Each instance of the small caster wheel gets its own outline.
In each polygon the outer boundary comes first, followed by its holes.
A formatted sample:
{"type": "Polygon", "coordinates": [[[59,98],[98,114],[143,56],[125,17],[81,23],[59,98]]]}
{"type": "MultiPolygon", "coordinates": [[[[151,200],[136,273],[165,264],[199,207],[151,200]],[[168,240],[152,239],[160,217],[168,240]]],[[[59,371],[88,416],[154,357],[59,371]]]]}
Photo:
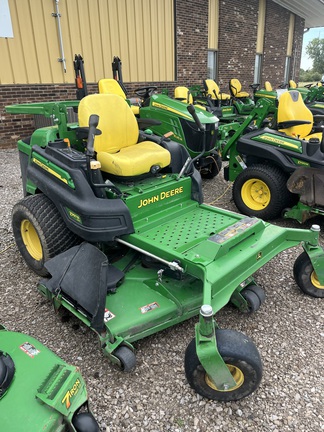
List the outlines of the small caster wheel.
{"type": "Polygon", "coordinates": [[[113,352],[114,356],[118,358],[120,362],[120,369],[124,372],[129,372],[136,367],[136,357],[134,353],[129,347],[122,345],[121,345],[113,352]]]}
{"type": "Polygon", "coordinates": [[[227,390],[219,389],[216,387],[201,364],[196,352],[196,341],[194,338],[188,345],[185,355],[185,373],[189,384],[198,394],[209,399],[225,402],[239,400],[247,396],[256,390],[260,383],[262,376],[262,362],[258,351],[252,340],[241,332],[227,329],[217,329],[216,334],[217,348],[223,360],[226,364],[236,383],[234,387],[227,390]]]}
{"type": "Polygon", "coordinates": [[[241,291],[241,294],[247,302],[248,304],[248,308],[249,309],[244,312],[251,313],[255,312],[258,310],[265,299],[265,292],[263,288],[259,286],[255,285],[250,285],[241,291]]]}
{"type": "Polygon", "coordinates": [[[305,251],[300,255],[299,255],[295,262],[293,271],[295,280],[298,285],[303,292],[308,295],[313,297],[320,298],[324,298],[324,286],[320,284],[309,257],[305,251]]]}

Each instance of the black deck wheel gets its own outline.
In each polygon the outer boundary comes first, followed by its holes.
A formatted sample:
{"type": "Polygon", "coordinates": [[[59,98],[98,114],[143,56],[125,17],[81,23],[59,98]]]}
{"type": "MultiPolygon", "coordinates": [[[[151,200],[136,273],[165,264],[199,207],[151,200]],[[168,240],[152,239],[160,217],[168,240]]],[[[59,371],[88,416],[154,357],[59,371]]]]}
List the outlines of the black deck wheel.
{"type": "Polygon", "coordinates": [[[248,306],[248,310],[245,312],[251,313],[256,312],[260,307],[265,300],[265,292],[263,288],[257,285],[249,285],[241,291],[241,295],[244,297],[247,302],[248,306]]]}
{"type": "Polygon", "coordinates": [[[122,345],[121,345],[113,352],[114,356],[118,358],[120,362],[120,367],[123,372],[129,372],[135,368],[136,364],[136,358],[135,354],[129,347],[122,345]]]}
{"type": "Polygon", "coordinates": [[[190,342],[185,353],[185,371],[187,379],[191,387],[199,394],[209,399],[227,402],[241,399],[247,396],[256,390],[262,378],[262,362],[258,351],[252,340],[243,334],[234,330],[222,329],[216,329],[216,336],[218,350],[230,371],[236,383],[236,387],[226,390],[217,389],[207,374],[200,362],[196,352],[196,343],[195,338],[190,342]]]}
{"type": "Polygon", "coordinates": [[[302,252],[298,257],[295,262],[293,270],[295,280],[298,285],[303,292],[308,295],[313,297],[320,298],[324,298],[324,286],[320,284],[309,257],[306,252],[302,252]]]}
{"type": "Polygon", "coordinates": [[[80,239],[68,229],[63,219],[53,202],[43,194],[37,194],[28,196],[16,204],[13,209],[12,216],[12,222],[13,232],[18,249],[28,265],[32,270],[41,276],[45,276],[49,274],[44,266],[46,261],[73,246],[80,243],[80,239]]]}

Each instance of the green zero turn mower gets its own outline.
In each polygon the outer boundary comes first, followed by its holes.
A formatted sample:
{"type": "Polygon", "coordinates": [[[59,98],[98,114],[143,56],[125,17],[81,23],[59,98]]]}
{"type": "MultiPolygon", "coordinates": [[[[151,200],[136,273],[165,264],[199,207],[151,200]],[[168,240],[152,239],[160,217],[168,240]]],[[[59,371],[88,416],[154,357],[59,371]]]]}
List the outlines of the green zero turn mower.
{"type": "MultiPolygon", "coordinates": [[[[280,97],[277,116],[271,127],[259,128],[240,137],[238,130],[221,150],[223,159],[230,162],[224,170],[226,180],[234,181],[233,188],[233,199],[238,209],[244,214],[258,217],[268,220],[282,216],[295,219],[302,222],[317,214],[324,215],[324,202],[322,198],[324,189],[324,152],[323,129],[322,124],[314,125],[313,119],[321,120],[323,116],[313,116],[311,112],[305,105],[299,92],[295,91],[284,92],[280,97]]],[[[266,114],[266,110],[271,108],[271,102],[267,99],[260,99],[257,103],[256,108],[246,120],[246,126],[257,117],[259,125],[266,114]]]]}
{"type": "MultiPolygon", "coordinates": [[[[103,352],[125,371],[131,370],[136,364],[133,342],[179,323],[194,316],[199,316],[194,338],[185,352],[185,372],[189,383],[201,396],[222,401],[238,400],[257,390],[262,374],[262,363],[257,349],[250,338],[236,331],[218,328],[214,315],[229,302],[246,312],[257,311],[264,299],[264,290],[253,280],[253,274],[272,258],[284,250],[302,243],[304,251],[294,265],[294,277],[303,292],[319,297],[324,291],[324,253],[318,242],[319,233],[316,225],[310,230],[286,229],[252,218],[203,204],[201,178],[185,147],[171,140],[141,131],[130,108],[120,96],[105,94],[88,95],[80,101],[53,102],[8,106],[7,113],[42,114],[55,119],[55,126],[36,130],[30,138],[18,141],[25,197],[14,206],[12,218],[14,234],[18,248],[30,268],[43,277],[38,286],[39,291],[53,303],[55,309],[66,308],[97,334],[103,352]],[[67,107],[78,108],[79,123],[67,123],[67,107]]],[[[188,109],[202,133],[205,129],[192,107],[188,109]]]]}
{"type": "Polygon", "coordinates": [[[4,326],[0,324],[0,409],[1,431],[9,431],[40,432],[44,431],[53,432],[99,432],[99,427],[89,408],[85,383],[78,368],[67,364],[37,340],[24,334],[6,330],[4,326]]]}
{"type": "Polygon", "coordinates": [[[307,85],[303,87],[297,87],[296,83],[292,80],[289,81],[289,87],[287,83],[282,85],[277,89],[273,89],[269,81],[265,81],[265,88],[259,88],[259,84],[253,84],[254,98],[255,102],[261,98],[266,98],[274,100],[280,97],[283,92],[290,91],[297,91],[300,93],[305,104],[314,115],[324,115],[324,86],[315,86],[307,85]]]}

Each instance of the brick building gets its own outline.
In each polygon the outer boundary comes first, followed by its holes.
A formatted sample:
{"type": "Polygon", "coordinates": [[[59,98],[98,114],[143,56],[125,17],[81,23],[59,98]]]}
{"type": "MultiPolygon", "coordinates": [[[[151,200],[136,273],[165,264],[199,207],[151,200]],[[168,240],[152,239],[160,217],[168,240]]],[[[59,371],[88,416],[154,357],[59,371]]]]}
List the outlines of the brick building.
{"type": "Polygon", "coordinates": [[[0,147],[13,145],[18,137],[26,135],[34,129],[34,118],[30,116],[19,116],[9,115],[4,112],[4,105],[52,100],[75,99],[73,60],[74,54],[81,53],[84,59],[89,92],[96,92],[99,78],[112,78],[111,63],[114,54],[122,58],[124,83],[130,95],[138,87],[155,84],[159,89],[167,88],[171,94],[175,86],[201,84],[203,78],[214,78],[224,92],[228,92],[228,80],[237,77],[247,91],[251,83],[269,80],[275,87],[292,78],[298,81],[304,28],[321,26],[321,18],[324,14],[324,3],[319,0],[113,0],[100,1],[90,0],[51,2],[47,0],[25,2],[21,0],[1,0],[8,3],[13,33],[13,38],[0,37],[0,51],[3,64],[0,70],[0,147]]]}

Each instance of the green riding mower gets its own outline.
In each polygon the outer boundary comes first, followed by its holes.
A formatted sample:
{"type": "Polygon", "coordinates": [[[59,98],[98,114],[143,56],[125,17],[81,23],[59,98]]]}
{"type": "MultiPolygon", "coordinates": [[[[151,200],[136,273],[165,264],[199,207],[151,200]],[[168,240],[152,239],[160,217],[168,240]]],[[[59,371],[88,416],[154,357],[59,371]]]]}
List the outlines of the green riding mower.
{"type": "Polygon", "coordinates": [[[303,87],[297,87],[296,83],[290,79],[289,84],[282,84],[279,88],[274,90],[271,85],[267,80],[265,83],[265,89],[259,89],[259,84],[255,84],[254,95],[255,102],[261,98],[266,98],[274,100],[280,97],[283,92],[290,91],[298,91],[301,95],[305,104],[314,115],[324,115],[324,103],[323,99],[324,87],[320,86],[315,86],[307,85],[303,87]]]}
{"type": "MultiPolygon", "coordinates": [[[[237,131],[221,150],[223,160],[228,160],[229,164],[224,171],[225,178],[233,182],[233,199],[238,209],[244,214],[258,217],[268,220],[282,216],[295,219],[302,222],[317,214],[324,214],[321,196],[323,195],[324,153],[323,130],[322,124],[314,125],[312,113],[305,105],[299,92],[295,91],[287,91],[280,96],[276,121],[268,127],[257,129],[242,136],[237,131]]],[[[272,103],[267,99],[260,99],[257,103],[256,108],[246,120],[247,125],[257,118],[260,124],[267,108],[270,109],[272,103]]],[[[319,121],[324,116],[315,116],[319,121]]]]}
{"type": "Polygon", "coordinates": [[[35,339],[24,334],[6,330],[4,326],[0,324],[0,406],[1,430],[8,431],[40,432],[44,431],[53,432],[99,432],[99,427],[89,408],[85,383],[78,368],[67,364],[45,346],[35,339]]]}
{"type": "Polygon", "coordinates": [[[216,112],[218,116],[223,122],[236,120],[240,122],[244,121],[246,115],[250,114],[252,109],[254,108],[254,101],[247,92],[242,91],[242,85],[238,79],[231,79],[229,83],[230,94],[221,92],[217,83],[211,79],[204,79],[202,87],[196,85],[189,88],[194,96],[195,103],[199,103],[215,107],[220,111],[216,112]]]}
{"type": "MultiPolygon", "coordinates": [[[[219,401],[239,400],[257,389],[262,375],[262,363],[257,349],[250,338],[237,331],[219,328],[214,315],[229,302],[245,312],[255,312],[265,299],[264,290],[254,282],[253,274],[276,255],[288,248],[302,244],[304,251],[296,261],[294,271],[295,280],[303,292],[318,297],[324,292],[324,252],[318,244],[319,230],[316,225],[310,230],[285,229],[262,221],[203,204],[201,178],[185,147],[174,141],[139,130],[135,117],[130,108],[120,96],[108,94],[96,94],[84,97],[81,101],[51,102],[8,106],[7,113],[42,114],[55,119],[55,126],[36,130],[30,138],[18,141],[25,197],[14,206],[12,217],[13,230],[18,249],[31,269],[43,277],[38,286],[39,292],[52,302],[55,309],[65,308],[96,333],[104,354],[124,371],[131,371],[136,364],[133,342],[175,325],[194,316],[199,316],[195,329],[195,337],[189,344],[185,354],[185,372],[190,386],[202,396],[219,401]],[[78,108],[79,123],[67,123],[67,107],[78,108]]],[[[193,106],[187,108],[204,136],[205,125],[201,124],[193,106]]]]}

